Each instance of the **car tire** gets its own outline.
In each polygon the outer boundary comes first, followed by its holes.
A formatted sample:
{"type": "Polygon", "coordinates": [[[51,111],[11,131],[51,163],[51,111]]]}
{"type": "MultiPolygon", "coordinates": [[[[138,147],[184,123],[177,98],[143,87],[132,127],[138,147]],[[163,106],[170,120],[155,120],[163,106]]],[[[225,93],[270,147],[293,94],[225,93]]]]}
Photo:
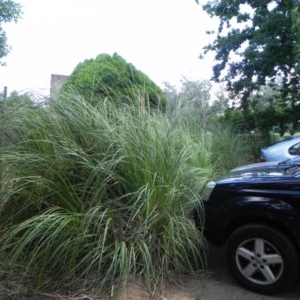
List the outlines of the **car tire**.
{"type": "Polygon", "coordinates": [[[249,224],[234,231],[230,236],[226,245],[226,256],[229,269],[231,273],[238,283],[247,289],[262,294],[273,294],[281,292],[288,289],[294,284],[298,277],[299,271],[299,257],[295,246],[282,232],[270,226],[262,224],[249,224]]]}

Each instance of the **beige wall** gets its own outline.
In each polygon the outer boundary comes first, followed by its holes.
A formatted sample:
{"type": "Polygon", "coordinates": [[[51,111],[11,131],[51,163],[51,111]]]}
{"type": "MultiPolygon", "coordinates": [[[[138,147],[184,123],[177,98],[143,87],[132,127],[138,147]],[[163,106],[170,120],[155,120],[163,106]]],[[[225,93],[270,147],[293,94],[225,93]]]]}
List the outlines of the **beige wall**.
{"type": "Polygon", "coordinates": [[[56,97],[59,91],[62,86],[67,80],[70,77],[66,75],[51,74],[51,79],[50,94],[50,98],[53,99],[56,97]]]}

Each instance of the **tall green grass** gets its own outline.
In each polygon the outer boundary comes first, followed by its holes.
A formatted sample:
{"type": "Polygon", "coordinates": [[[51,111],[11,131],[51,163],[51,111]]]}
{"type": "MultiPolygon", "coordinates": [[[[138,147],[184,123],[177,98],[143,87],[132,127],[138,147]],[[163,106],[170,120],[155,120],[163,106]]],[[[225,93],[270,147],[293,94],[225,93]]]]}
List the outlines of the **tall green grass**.
{"type": "Polygon", "coordinates": [[[18,118],[19,126],[11,128],[14,139],[10,147],[1,147],[0,226],[0,254],[6,264],[19,273],[21,266],[24,280],[30,274],[35,274],[36,286],[71,284],[80,279],[99,288],[120,288],[132,277],[141,277],[148,289],[154,291],[162,287],[167,280],[172,280],[176,274],[192,274],[204,266],[203,248],[205,243],[202,233],[195,228],[190,213],[195,206],[203,213],[200,193],[206,182],[236,165],[240,157],[233,153],[242,152],[241,143],[233,138],[232,132],[223,130],[208,133],[187,118],[181,119],[179,109],[170,116],[146,107],[143,101],[130,105],[111,103],[105,99],[94,107],[75,94],[66,94],[44,106],[20,110],[18,118]]]}
{"type": "Polygon", "coordinates": [[[194,205],[201,205],[198,195],[206,180],[205,169],[190,163],[198,154],[197,144],[185,129],[157,111],[150,111],[141,105],[131,106],[117,105],[104,101],[97,107],[92,106],[76,95],[65,95],[45,107],[33,109],[19,116],[21,127],[13,133],[18,135],[17,143],[8,150],[2,147],[1,166],[5,171],[1,181],[0,214],[0,252],[11,267],[22,264],[24,275],[35,273],[38,287],[49,281],[70,283],[77,279],[93,278],[99,287],[122,286],[132,276],[141,276],[148,287],[159,287],[177,273],[190,273],[202,267],[203,261],[202,249],[204,242],[200,232],[195,229],[189,214],[194,205]]]}
{"type": "Polygon", "coordinates": [[[233,126],[229,124],[227,125],[220,123],[214,123],[211,129],[212,130],[211,139],[211,154],[214,165],[215,171],[220,175],[233,168],[239,165],[248,163],[252,161],[252,156],[253,150],[250,146],[249,139],[245,138],[243,135],[237,134],[233,126]]]}
{"type": "Polygon", "coordinates": [[[194,157],[194,165],[204,167],[208,173],[207,176],[211,178],[215,178],[226,173],[226,172],[235,167],[242,164],[248,163],[253,160],[253,147],[250,147],[252,141],[236,133],[235,124],[226,123],[219,121],[213,120],[207,123],[205,127],[201,126],[202,122],[197,122],[197,119],[193,115],[201,114],[195,110],[191,111],[188,103],[181,103],[179,102],[176,108],[170,116],[170,118],[175,119],[179,126],[185,129],[196,144],[197,150],[194,157]]]}

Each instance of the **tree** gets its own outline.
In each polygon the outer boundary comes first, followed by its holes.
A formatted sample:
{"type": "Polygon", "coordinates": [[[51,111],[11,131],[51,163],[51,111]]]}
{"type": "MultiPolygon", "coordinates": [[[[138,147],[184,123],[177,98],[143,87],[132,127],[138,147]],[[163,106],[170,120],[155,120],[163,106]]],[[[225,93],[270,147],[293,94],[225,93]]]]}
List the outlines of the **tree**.
{"type": "Polygon", "coordinates": [[[292,28],[293,32],[295,35],[295,41],[296,39],[294,51],[296,62],[296,68],[299,73],[300,71],[300,8],[298,7],[297,7],[293,9],[292,14],[292,22],[293,26],[292,28]]]}
{"type": "MultiPolygon", "coordinates": [[[[299,46],[299,10],[300,4],[299,0],[216,0],[212,1],[206,1],[202,8],[212,17],[218,17],[220,20],[218,31],[215,40],[204,48],[204,52],[213,51],[215,52],[216,63],[213,68],[214,74],[213,79],[218,82],[225,81],[232,97],[240,97],[244,106],[247,106],[247,100],[252,91],[256,90],[267,82],[274,83],[280,79],[281,85],[281,91],[283,95],[288,101],[293,102],[300,97],[299,46]]],[[[195,1],[199,3],[204,1],[195,1]]]]}
{"type": "Polygon", "coordinates": [[[0,1],[0,59],[4,58],[3,57],[7,56],[10,51],[10,47],[7,44],[7,37],[5,32],[2,27],[2,23],[7,23],[12,21],[17,22],[21,15],[21,8],[20,4],[10,0],[4,0],[0,1]]]}
{"type": "Polygon", "coordinates": [[[211,89],[211,83],[208,81],[191,81],[184,78],[182,82],[181,98],[184,102],[188,104],[189,109],[191,117],[195,118],[201,127],[206,127],[208,119],[211,114],[211,108],[210,103],[211,95],[210,93],[211,89]]]}
{"type": "Polygon", "coordinates": [[[180,99],[179,98],[179,93],[177,87],[168,82],[164,82],[164,87],[163,91],[166,97],[167,101],[167,111],[173,113],[171,112],[175,111],[179,104],[180,99]]]}
{"type": "Polygon", "coordinates": [[[188,79],[184,77],[181,81],[182,85],[179,91],[173,86],[166,82],[164,92],[167,98],[168,102],[168,110],[172,112],[179,106],[182,110],[180,111],[181,117],[186,117],[187,119],[196,121],[203,128],[207,127],[211,120],[217,116],[223,114],[228,107],[228,99],[221,90],[218,90],[215,96],[215,99],[212,99],[212,86],[210,82],[206,80],[202,81],[193,81],[188,79]]]}
{"type": "Polygon", "coordinates": [[[131,102],[138,97],[143,100],[148,99],[151,106],[156,107],[158,106],[164,109],[166,104],[166,99],[161,89],[146,75],[135,68],[132,64],[128,63],[119,55],[115,53],[111,56],[107,54],[100,54],[94,59],[89,59],[78,64],[67,81],[64,88],[71,86],[74,88],[89,101],[96,104],[101,99],[108,98],[112,100],[124,102],[131,102]]]}

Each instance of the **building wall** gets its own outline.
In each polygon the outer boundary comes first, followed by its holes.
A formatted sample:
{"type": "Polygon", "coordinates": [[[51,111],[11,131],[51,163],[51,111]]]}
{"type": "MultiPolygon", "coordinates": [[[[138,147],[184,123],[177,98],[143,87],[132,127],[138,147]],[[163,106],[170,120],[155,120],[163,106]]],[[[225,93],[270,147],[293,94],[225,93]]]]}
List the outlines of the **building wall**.
{"type": "Polygon", "coordinates": [[[51,99],[55,99],[60,89],[64,83],[68,80],[69,76],[65,75],[51,74],[51,80],[50,93],[50,97],[51,99]]]}

